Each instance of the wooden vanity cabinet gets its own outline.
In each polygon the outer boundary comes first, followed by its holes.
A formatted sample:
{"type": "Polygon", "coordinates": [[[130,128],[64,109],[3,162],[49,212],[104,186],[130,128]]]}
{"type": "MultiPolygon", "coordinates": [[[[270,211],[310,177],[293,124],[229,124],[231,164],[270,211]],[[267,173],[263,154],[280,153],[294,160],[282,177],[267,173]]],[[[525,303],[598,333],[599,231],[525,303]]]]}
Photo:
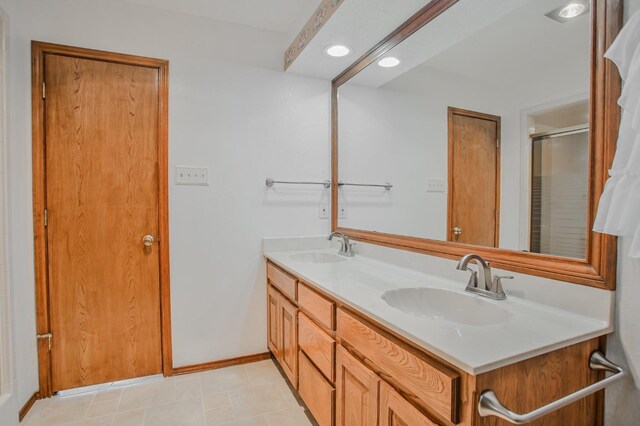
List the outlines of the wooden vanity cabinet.
{"type": "Polygon", "coordinates": [[[438,426],[432,421],[412,405],[390,386],[382,381],[380,388],[379,416],[380,416],[379,426],[438,426]]]}
{"type": "MultiPolygon", "coordinates": [[[[478,375],[470,375],[432,354],[359,312],[269,262],[267,270],[268,282],[268,347],[320,426],[455,426],[510,426],[508,422],[496,417],[480,417],[477,411],[478,397],[485,390],[492,389],[504,405],[516,412],[528,412],[581,389],[599,380],[603,374],[589,370],[589,356],[603,346],[601,338],[594,338],[478,375]]],[[[533,426],[598,426],[602,424],[604,399],[601,391],[529,424],[533,426]]]]}
{"type": "Polygon", "coordinates": [[[294,388],[297,388],[298,368],[298,344],[297,319],[298,311],[297,307],[288,300],[272,286],[269,286],[267,291],[268,303],[268,347],[289,379],[294,388]]]}
{"type": "Polygon", "coordinates": [[[380,378],[372,371],[354,357],[342,346],[338,346],[336,360],[336,426],[350,426],[354,425],[367,426],[378,426],[378,407],[380,378]]]}

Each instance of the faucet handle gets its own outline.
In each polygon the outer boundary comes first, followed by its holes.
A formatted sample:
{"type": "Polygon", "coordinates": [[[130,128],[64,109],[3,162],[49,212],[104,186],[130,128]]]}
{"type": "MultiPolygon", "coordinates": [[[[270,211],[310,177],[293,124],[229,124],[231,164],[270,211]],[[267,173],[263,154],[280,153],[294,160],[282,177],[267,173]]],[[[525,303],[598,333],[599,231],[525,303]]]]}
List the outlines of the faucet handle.
{"type": "Polygon", "coordinates": [[[506,299],[506,295],[503,288],[501,279],[514,279],[514,276],[497,276],[497,275],[493,277],[491,291],[496,294],[501,295],[506,299]]]}

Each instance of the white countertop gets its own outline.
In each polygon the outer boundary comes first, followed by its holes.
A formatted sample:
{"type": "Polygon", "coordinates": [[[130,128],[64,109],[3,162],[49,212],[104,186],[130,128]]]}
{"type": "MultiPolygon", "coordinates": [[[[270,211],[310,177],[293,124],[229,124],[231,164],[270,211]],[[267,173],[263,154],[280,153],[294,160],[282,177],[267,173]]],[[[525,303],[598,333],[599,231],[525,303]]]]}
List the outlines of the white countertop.
{"type": "Polygon", "coordinates": [[[342,262],[332,263],[312,263],[293,260],[290,255],[305,253],[336,253],[336,249],[318,249],[316,250],[266,251],[265,256],[281,267],[375,320],[432,353],[470,374],[476,375],[582,341],[613,332],[610,322],[512,296],[507,292],[508,298],[504,301],[495,301],[483,298],[487,302],[506,308],[509,312],[508,319],[504,322],[488,325],[461,324],[438,318],[424,318],[405,313],[388,305],[381,297],[387,291],[402,288],[432,287],[465,293],[466,281],[460,282],[378,260],[357,255],[342,262]]]}

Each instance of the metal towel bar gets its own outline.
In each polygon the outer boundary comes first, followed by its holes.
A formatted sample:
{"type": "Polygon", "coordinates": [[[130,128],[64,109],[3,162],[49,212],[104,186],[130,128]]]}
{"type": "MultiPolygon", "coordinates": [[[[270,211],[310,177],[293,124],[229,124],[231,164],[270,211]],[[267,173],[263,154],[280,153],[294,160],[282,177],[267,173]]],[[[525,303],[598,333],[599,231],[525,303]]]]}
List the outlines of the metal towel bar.
{"type": "Polygon", "coordinates": [[[578,391],[525,414],[518,414],[511,411],[502,404],[493,391],[489,390],[482,392],[479,398],[478,411],[481,417],[496,416],[509,422],[515,424],[526,424],[598,391],[603,389],[610,384],[622,378],[625,373],[621,367],[609,361],[601,351],[595,351],[590,355],[589,365],[592,370],[603,370],[607,372],[611,372],[615,374],[578,391]]]}
{"type": "Polygon", "coordinates": [[[393,186],[393,185],[389,183],[383,184],[368,184],[352,183],[348,183],[340,182],[339,181],[338,186],[347,186],[368,187],[381,187],[387,189],[385,190],[389,190],[394,187],[393,186]]]}
{"type": "Polygon", "coordinates": [[[326,188],[330,188],[332,183],[328,180],[322,182],[300,181],[275,181],[275,180],[271,178],[267,178],[265,183],[267,187],[271,187],[275,184],[284,184],[307,185],[323,185],[325,189],[326,188]]]}

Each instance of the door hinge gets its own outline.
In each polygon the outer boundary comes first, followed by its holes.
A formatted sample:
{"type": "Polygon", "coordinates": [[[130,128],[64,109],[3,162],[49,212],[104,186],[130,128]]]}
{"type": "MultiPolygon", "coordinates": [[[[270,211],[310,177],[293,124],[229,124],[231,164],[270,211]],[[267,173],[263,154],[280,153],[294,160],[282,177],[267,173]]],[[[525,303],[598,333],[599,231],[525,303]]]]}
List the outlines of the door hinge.
{"type": "Polygon", "coordinates": [[[496,139],[496,147],[498,150],[500,146],[500,142],[499,139],[496,139]]]}
{"type": "Polygon", "coordinates": [[[48,340],[48,350],[51,351],[52,347],[52,337],[53,337],[51,332],[48,333],[39,335],[37,335],[37,339],[39,340],[46,339],[48,340]]]}
{"type": "Polygon", "coordinates": [[[42,99],[46,99],[46,84],[43,80],[42,85],[42,99]]]}
{"type": "Polygon", "coordinates": [[[48,227],[48,209],[45,209],[44,212],[44,226],[47,227],[48,227]]]}

